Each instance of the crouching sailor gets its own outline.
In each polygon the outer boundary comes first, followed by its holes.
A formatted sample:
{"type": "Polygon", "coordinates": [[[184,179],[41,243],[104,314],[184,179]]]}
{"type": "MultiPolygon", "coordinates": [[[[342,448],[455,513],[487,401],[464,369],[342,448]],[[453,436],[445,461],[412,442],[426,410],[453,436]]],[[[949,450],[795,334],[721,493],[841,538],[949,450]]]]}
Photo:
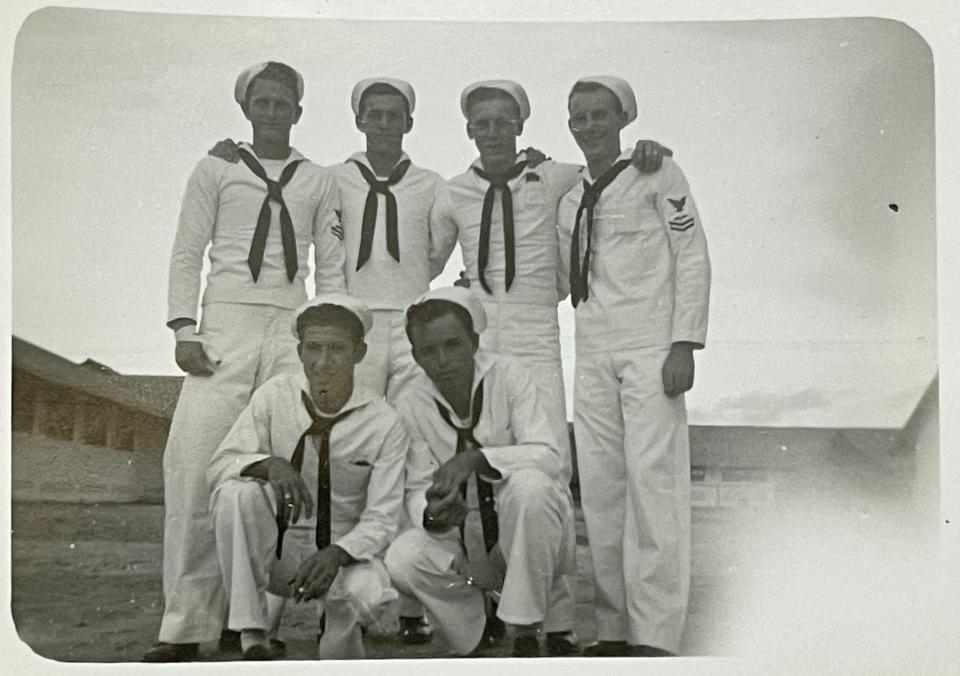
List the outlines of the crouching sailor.
{"type": "Polygon", "coordinates": [[[515,361],[478,352],[479,336],[487,324],[484,309],[473,293],[462,287],[429,291],[407,310],[407,330],[415,360],[424,369],[398,403],[398,411],[410,429],[411,443],[406,472],[405,502],[414,527],[401,534],[388,550],[384,560],[397,590],[423,602],[431,622],[456,654],[470,654],[479,646],[485,623],[483,589],[501,591],[497,617],[514,627],[514,656],[540,656],[537,633],[547,614],[551,592],[560,577],[575,570],[575,539],[572,509],[561,479],[563,466],[559,444],[539,390],[525,369],[515,361]]]}
{"type": "Polygon", "coordinates": [[[279,658],[281,642],[272,640],[277,628],[268,626],[267,591],[301,602],[316,599],[324,624],[317,657],[341,659],[365,657],[360,626],[374,622],[387,605],[397,598],[379,555],[395,535],[402,501],[404,464],[410,439],[396,413],[378,394],[354,386],[354,369],[367,349],[363,339],[373,320],[361,301],[339,293],[322,295],[298,309],[294,325],[303,372],[278,376],[260,387],[216,452],[208,471],[218,550],[224,583],[230,595],[229,629],[240,631],[245,660],[279,658]]]}

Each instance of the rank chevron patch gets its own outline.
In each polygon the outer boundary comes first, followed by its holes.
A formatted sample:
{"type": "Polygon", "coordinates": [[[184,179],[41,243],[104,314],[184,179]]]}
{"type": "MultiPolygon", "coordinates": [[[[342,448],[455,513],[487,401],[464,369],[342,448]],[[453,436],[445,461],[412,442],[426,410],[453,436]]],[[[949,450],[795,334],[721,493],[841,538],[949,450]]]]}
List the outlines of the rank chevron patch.
{"type": "Polygon", "coordinates": [[[331,227],[332,232],[341,242],[344,238],[344,233],[341,221],[341,210],[334,210],[337,217],[337,223],[331,227]]]}
{"type": "Polygon", "coordinates": [[[676,211],[668,221],[669,226],[672,231],[683,232],[695,226],[695,219],[689,214],[685,212],[686,198],[688,197],[684,196],[677,200],[668,198],[668,202],[674,207],[676,211]]]}

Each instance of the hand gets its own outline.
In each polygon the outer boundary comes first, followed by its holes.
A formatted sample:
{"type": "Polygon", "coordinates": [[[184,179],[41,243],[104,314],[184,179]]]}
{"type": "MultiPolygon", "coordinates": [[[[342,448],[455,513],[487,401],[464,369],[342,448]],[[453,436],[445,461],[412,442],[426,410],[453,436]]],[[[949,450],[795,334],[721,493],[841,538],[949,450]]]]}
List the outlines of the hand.
{"type": "Polygon", "coordinates": [[[232,163],[240,162],[239,147],[233,140],[228,138],[217,142],[213,148],[208,151],[209,155],[219,158],[232,163]]]}
{"type": "Polygon", "coordinates": [[[694,381],[694,361],[692,353],[693,344],[679,342],[673,344],[662,368],[662,379],[666,396],[673,398],[691,389],[694,381]]]}
{"type": "Polygon", "coordinates": [[[470,286],[470,281],[465,270],[459,273],[459,278],[455,281],[453,285],[458,287],[469,288],[470,286]]]}
{"type": "Polygon", "coordinates": [[[343,549],[335,545],[331,545],[317,552],[301,564],[297,576],[288,583],[293,591],[293,597],[297,602],[312,600],[325,594],[333,582],[340,568],[350,562],[351,558],[343,549]]]}
{"type": "Polygon", "coordinates": [[[664,156],[672,157],[674,151],[654,141],[648,140],[639,140],[636,145],[631,160],[632,165],[638,169],[641,173],[646,174],[653,173],[659,170],[662,164],[662,160],[664,156]]]}
{"type": "Polygon", "coordinates": [[[448,497],[451,492],[459,491],[460,485],[470,477],[477,469],[480,461],[485,460],[483,455],[478,449],[470,449],[457,454],[438,468],[433,474],[433,481],[426,493],[428,501],[433,498],[442,499],[448,497]]]}
{"type": "Polygon", "coordinates": [[[212,375],[217,365],[211,361],[203,349],[203,345],[200,341],[192,340],[183,340],[176,343],[175,358],[177,364],[184,372],[197,376],[208,376],[212,375]]]}
{"type": "Polygon", "coordinates": [[[533,147],[529,147],[522,151],[526,154],[528,165],[528,167],[533,168],[550,159],[541,151],[533,147]]]}
{"type": "Polygon", "coordinates": [[[465,501],[458,488],[444,497],[436,497],[429,500],[425,511],[423,524],[425,529],[432,532],[439,532],[458,526],[464,522],[468,511],[465,501]]]}
{"type": "Polygon", "coordinates": [[[307,519],[313,515],[313,501],[308,489],[300,474],[286,458],[274,456],[262,462],[266,467],[267,480],[273,488],[276,499],[278,521],[285,523],[295,523],[300,517],[302,512],[307,519]]]}

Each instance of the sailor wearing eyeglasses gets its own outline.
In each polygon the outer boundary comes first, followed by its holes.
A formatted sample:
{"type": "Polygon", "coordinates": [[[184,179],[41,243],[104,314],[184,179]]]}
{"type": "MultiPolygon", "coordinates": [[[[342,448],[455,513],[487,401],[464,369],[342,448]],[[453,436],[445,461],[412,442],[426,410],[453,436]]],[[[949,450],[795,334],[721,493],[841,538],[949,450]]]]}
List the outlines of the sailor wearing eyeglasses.
{"type": "MultiPolygon", "coordinates": [[[[527,151],[517,151],[517,141],[531,112],[528,96],[521,85],[511,80],[487,80],[471,84],[462,91],[460,102],[468,137],[475,143],[479,156],[466,171],[447,182],[447,192],[436,203],[430,220],[439,228],[441,252],[450,251],[459,240],[470,289],[481,299],[489,323],[480,340],[481,351],[515,358],[528,367],[543,398],[553,430],[561,445],[563,484],[568,485],[572,475],[556,305],[566,295],[567,281],[558,275],[556,213],[559,200],[576,182],[580,166],[547,161],[534,166],[527,151]]],[[[547,653],[558,656],[577,653],[573,627],[576,607],[572,580],[565,576],[557,580],[543,628],[548,634],[547,653]]],[[[667,150],[652,142],[638,142],[634,160],[644,169],[655,172],[667,150]]]]}

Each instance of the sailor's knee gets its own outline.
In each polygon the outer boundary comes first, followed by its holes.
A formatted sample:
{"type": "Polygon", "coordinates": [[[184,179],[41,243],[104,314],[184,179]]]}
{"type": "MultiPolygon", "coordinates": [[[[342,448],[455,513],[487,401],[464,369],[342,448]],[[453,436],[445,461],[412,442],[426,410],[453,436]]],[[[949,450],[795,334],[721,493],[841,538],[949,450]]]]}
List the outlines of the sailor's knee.
{"type": "Polygon", "coordinates": [[[213,498],[213,510],[218,520],[228,519],[237,516],[256,512],[269,511],[269,505],[262,486],[258,482],[235,479],[230,479],[219,485],[215,490],[213,498]]]}
{"type": "Polygon", "coordinates": [[[522,469],[510,475],[503,490],[506,498],[518,505],[529,506],[541,505],[553,499],[558,489],[557,482],[542,471],[535,469],[522,469]]]}
{"type": "Polygon", "coordinates": [[[391,578],[395,582],[403,582],[408,579],[410,571],[416,567],[420,554],[421,548],[419,544],[421,540],[420,536],[421,530],[412,527],[400,534],[389,546],[384,556],[384,563],[391,578]]]}
{"type": "Polygon", "coordinates": [[[384,557],[384,563],[392,581],[402,592],[410,589],[416,579],[425,573],[435,573],[435,567],[428,555],[428,551],[439,546],[427,532],[419,528],[410,528],[399,535],[389,547],[384,557]]]}
{"type": "Polygon", "coordinates": [[[356,614],[358,620],[364,623],[375,621],[387,606],[394,601],[398,596],[392,585],[385,568],[378,562],[351,566],[342,569],[337,585],[330,590],[327,599],[328,606],[339,603],[347,604],[356,614]]]}

